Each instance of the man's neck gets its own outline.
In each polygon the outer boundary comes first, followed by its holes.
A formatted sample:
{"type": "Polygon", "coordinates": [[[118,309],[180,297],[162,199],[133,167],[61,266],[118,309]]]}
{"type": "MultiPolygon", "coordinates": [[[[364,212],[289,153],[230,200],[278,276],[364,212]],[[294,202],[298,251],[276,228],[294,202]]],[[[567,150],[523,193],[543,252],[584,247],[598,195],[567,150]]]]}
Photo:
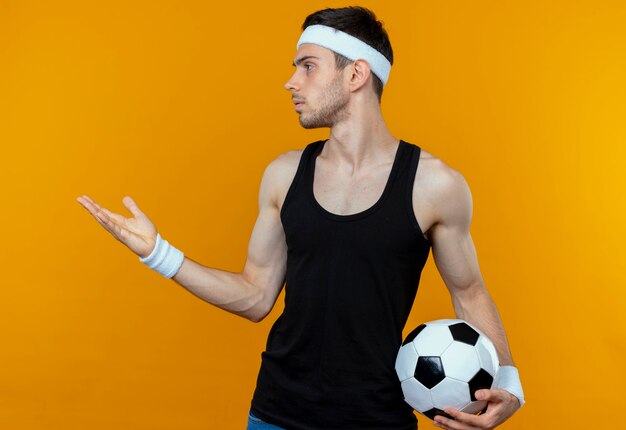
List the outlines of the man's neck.
{"type": "Polygon", "coordinates": [[[327,158],[339,167],[348,169],[354,172],[389,161],[393,161],[399,140],[390,133],[383,119],[379,106],[375,108],[359,108],[357,103],[357,107],[352,107],[347,118],[336,124],[330,129],[330,139],[324,146],[321,156],[327,158]]]}

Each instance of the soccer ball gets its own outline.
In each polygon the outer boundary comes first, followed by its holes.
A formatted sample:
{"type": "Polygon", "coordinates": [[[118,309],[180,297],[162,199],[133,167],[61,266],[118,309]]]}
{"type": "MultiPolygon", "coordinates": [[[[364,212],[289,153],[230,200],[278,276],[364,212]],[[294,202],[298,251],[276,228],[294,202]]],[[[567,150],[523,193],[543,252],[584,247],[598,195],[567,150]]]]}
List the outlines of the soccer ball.
{"type": "Polygon", "coordinates": [[[444,319],[425,323],[419,326],[407,336],[399,350],[395,364],[395,369],[400,381],[405,401],[417,411],[432,420],[436,415],[449,416],[442,411],[447,407],[452,407],[466,413],[475,414],[484,411],[487,403],[476,399],[474,395],[478,389],[491,388],[499,365],[497,353],[493,344],[480,330],[461,319],[444,319]]]}

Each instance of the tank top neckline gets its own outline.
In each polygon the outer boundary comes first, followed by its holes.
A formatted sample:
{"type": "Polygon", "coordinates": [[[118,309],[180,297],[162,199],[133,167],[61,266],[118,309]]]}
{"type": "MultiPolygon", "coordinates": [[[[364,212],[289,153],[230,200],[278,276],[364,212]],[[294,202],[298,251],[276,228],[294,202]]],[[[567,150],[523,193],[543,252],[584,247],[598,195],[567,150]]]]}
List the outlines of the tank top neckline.
{"type": "Polygon", "coordinates": [[[400,138],[390,172],[382,193],[378,199],[373,205],[362,211],[356,213],[343,215],[333,213],[325,209],[317,200],[314,194],[314,183],[316,159],[323,148],[327,140],[320,141],[319,145],[313,152],[310,159],[307,186],[310,198],[315,208],[325,217],[338,221],[354,221],[366,217],[379,209],[383,204],[390,193],[396,178],[399,167],[401,157],[400,155],[406,143],[400,138]]]}

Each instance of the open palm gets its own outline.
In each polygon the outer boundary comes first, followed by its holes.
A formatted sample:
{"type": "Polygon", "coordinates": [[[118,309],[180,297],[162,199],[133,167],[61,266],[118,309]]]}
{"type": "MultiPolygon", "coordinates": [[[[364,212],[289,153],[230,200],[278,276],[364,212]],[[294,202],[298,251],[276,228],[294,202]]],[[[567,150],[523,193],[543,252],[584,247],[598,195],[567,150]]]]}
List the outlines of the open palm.
{"type": "Polygon", "coordinates": [[[149,255],[156,245],[157,230],[155,226],[150,220],[138,207],[130,196],[125,196],[122,201],[126,208],[133,214],[134,218],[127,218],[119,214],[114,213],[100,206],[88,196],[84,195],[77,198],[77,201],[92,214],[97,221],[118,240],[124,244],[140,257],[145,257],[149,255]]]}

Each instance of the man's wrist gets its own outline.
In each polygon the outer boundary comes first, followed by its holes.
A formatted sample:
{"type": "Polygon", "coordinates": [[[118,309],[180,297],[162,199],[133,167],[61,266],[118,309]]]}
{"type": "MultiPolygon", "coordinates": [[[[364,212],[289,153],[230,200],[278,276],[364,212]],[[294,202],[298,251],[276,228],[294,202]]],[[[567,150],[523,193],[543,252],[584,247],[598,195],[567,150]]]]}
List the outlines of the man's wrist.
{"type": "Polygon", "coordinates": [[[143,257],[139,257],[140,261],[167,278],[171,278],[178,272],[184,260],[184,254],[179,250],[172,246],[157,233],[156,244],[150,255],[143,257]]]}
{"type": "Polygon", "coordinates": [[[502,389],[514,395],[518,400],[521,408],[525,403],[523,391],[519,377],[519,373],[516,367],[506,365],[508,366],[499,366],[493,386],[493,387],[502,389]]]}

